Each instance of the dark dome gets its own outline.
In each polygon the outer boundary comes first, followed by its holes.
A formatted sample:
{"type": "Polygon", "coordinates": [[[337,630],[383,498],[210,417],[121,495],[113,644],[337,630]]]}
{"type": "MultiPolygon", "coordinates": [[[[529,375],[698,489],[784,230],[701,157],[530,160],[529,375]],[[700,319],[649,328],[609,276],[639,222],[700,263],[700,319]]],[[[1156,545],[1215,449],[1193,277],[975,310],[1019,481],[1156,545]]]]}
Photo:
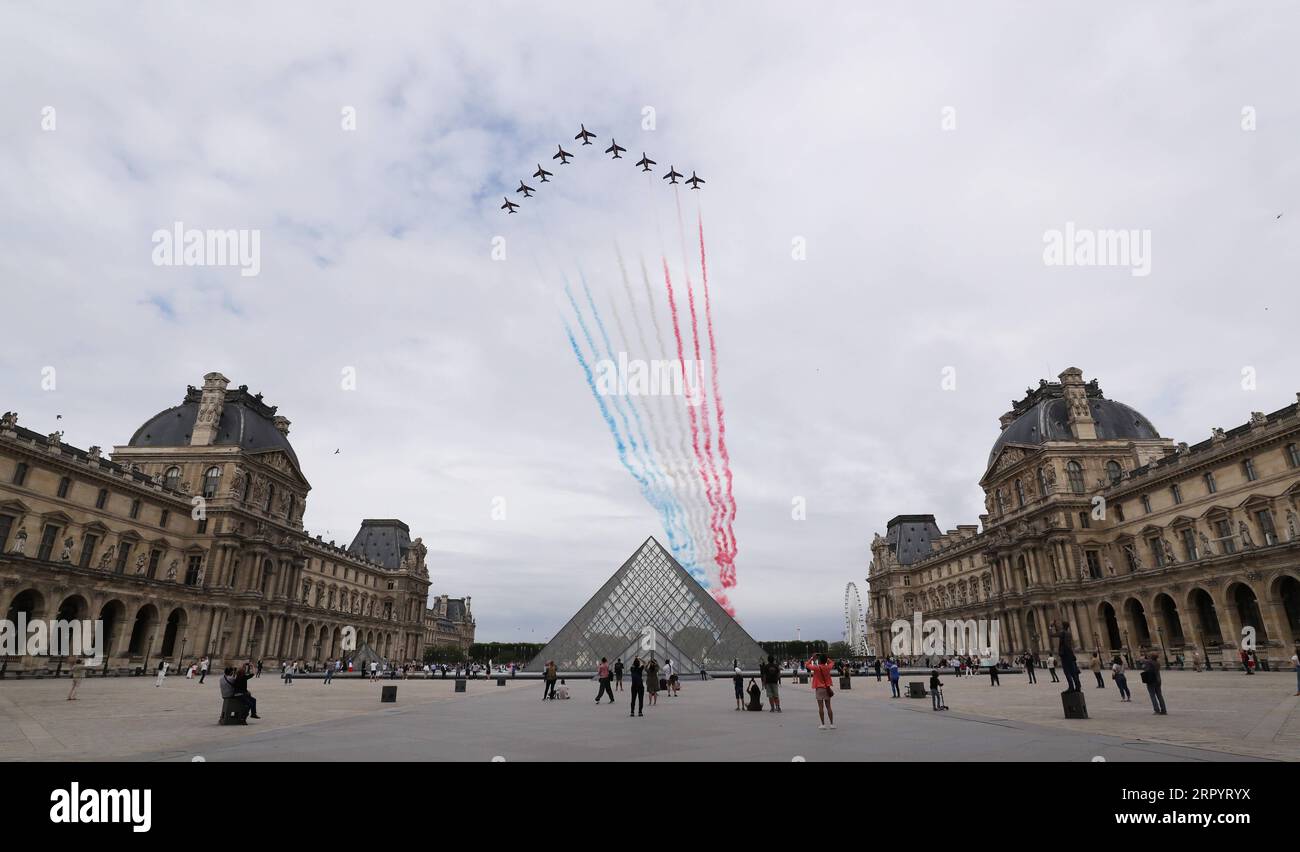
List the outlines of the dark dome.
{"type": "MultiPolygon", "coordinates": [[[[237,445],[247,451],[281,450],[287,454],[296,468],[300,465],[286,435],[279,430],[272,419],[275,409],[239,391],[228,392],[213,445],[237,445]]],[[[128,443],[133,447],[169,447],[188,446],[199,409],[199,401],[191,395],[181,405],[165,410],[146,421],[134,434],[128,443]]]]}
{"type": "MultiPolygon", "coordinates": [[[[1068,421],[1067,400],[1058,397],[1041,400],[1018,416],[999,436],[992,448],[987,462],[991,466],[1004,446],[1010,443],[1037,445],[1050,441],[1064,441],[1073,440],[1068,421]]],[[[1148,419],[1134,409],[1117,401],[1097,397],[1088,399],[1098,440],[1132,439],[1136,440],[1157,439],[1161,437],[1148,419]]]]}

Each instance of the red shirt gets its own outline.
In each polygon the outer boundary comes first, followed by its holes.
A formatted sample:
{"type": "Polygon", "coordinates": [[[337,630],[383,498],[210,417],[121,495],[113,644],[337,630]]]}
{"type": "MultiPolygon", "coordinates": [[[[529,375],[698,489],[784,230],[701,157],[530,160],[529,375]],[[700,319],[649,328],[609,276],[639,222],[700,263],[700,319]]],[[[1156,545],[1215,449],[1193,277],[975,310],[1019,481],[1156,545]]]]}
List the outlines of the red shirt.
{"type": "Polygon", "coordinates": [[[598,675],[600,679],[605,679],[609,677],[609,668],[608,663],[602,662],[599,667],[598,675]]]}
{"type": "Polygon", "coordinates": [[[832,687],[831,671],[835,661],[828,659],[825,664],[820,664],[816,663],[816,658],[812,658],[807,662],[807,667],[811,673],[811,685],[813,689],[822,688],[828,688],[832,687]]]}

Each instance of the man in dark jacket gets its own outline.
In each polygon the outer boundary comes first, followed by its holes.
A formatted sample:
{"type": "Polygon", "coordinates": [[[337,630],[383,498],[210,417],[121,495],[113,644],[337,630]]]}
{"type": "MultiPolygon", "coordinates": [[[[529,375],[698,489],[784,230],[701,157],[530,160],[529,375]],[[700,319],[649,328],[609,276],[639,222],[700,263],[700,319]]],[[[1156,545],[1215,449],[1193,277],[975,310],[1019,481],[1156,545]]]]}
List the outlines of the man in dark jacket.
{"type": "Polygon", "coordinates": [[[1151,653],[1142,661],[1142,680],[1146,685],[1153,705],[1154,715],[1167,715],[1166,707],[1162,692],[1160,669],[1157,654],[1151,653]]]}
{"type": "Polygon", "coordinates": [[[769,706],[769,712],[781,712],[779,692],[782,671],[780,666],[775,663],[774,655],[769,654],[766,663],[761,666],[761,674],[769,706]]]}
{"type": "Polygon", "coordinates": [[[1080,672],[1072,645],[1069,622],[1061,622],[1058,628],[1059,643],[1058,648],[1058,654],[1067,683],[1067,691],[1081,691],[1081,684],[1079,678],[1080,672]]]}
{"type": "Polygon", "coordinates": [[[251,718],[257,719],[262,718],[258,715],[256,700],[249,691],[249,680],[254,674],[254,669],[251,661],[240,666],[232,682],[235,695],[242,698],[249,707],[251,718]]]}

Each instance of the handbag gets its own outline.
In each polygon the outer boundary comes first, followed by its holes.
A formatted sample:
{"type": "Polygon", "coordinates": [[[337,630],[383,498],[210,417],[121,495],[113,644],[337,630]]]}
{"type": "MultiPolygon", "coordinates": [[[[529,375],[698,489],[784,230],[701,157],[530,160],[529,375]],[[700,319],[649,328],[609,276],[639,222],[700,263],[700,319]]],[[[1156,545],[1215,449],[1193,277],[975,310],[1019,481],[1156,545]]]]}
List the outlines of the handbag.
{"type": "Polygon", "coordinates": [[[1147,684],[1152,683],[1151,672],[1144,669],[1141,674],[1141,679],[1142,683],[1147,684]]]}

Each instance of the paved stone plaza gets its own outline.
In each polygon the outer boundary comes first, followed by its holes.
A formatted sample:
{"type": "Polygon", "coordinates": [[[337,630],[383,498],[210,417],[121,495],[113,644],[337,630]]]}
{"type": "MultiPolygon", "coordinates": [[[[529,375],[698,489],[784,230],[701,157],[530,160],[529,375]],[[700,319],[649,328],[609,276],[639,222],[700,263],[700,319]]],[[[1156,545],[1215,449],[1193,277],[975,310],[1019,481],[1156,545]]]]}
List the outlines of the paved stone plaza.
{"type": "Polygon", "coordinates": [[[1044,676],[1036,686],[1026,685],[1024,675],[1003,675],[1001,687],[990,687],[987,678],[944,678],[948,713],[933,713],[929,700],[890,699],[887,683],[855,677],[853,689],[835,696],[837,731],[819,731],[809,687],[783,684],[785,714],[735,712],[730,681],[686,681],[679,699],[665,696],[641,718],[628,718],[625,691],[616,705],[594,706],[595,684],[570,679],[574,699],[542,703],[540,681],[469,681],[467,693],[455,694],[452,681],[400,680],[397,705],[380,704],[378,685],[358,680],[297,680],[291,687],[269,675],[253,682],[262,718],[244,727],[218,727],[219,695],[215,677],[203,685],[171,676],[157,689],[151,677],[85,680],[76,702],[67,702],[68,680],[0,681],[0,760],[190,760],[199,755],[208,760],[574,760],[1058,760],[1085,761],[1099,755],[1110,761],[1300,759],[1300,706],[1294,673],[1166,672],[1164,684],[1169,716],[1154,716],[1135,672],[1132,677],[1134,702],[1122,705],[1111,681],[1103,691],[1084,682],[1091,719],[1072,721],[1061,718],[1058,686],[1044,676]]]}

